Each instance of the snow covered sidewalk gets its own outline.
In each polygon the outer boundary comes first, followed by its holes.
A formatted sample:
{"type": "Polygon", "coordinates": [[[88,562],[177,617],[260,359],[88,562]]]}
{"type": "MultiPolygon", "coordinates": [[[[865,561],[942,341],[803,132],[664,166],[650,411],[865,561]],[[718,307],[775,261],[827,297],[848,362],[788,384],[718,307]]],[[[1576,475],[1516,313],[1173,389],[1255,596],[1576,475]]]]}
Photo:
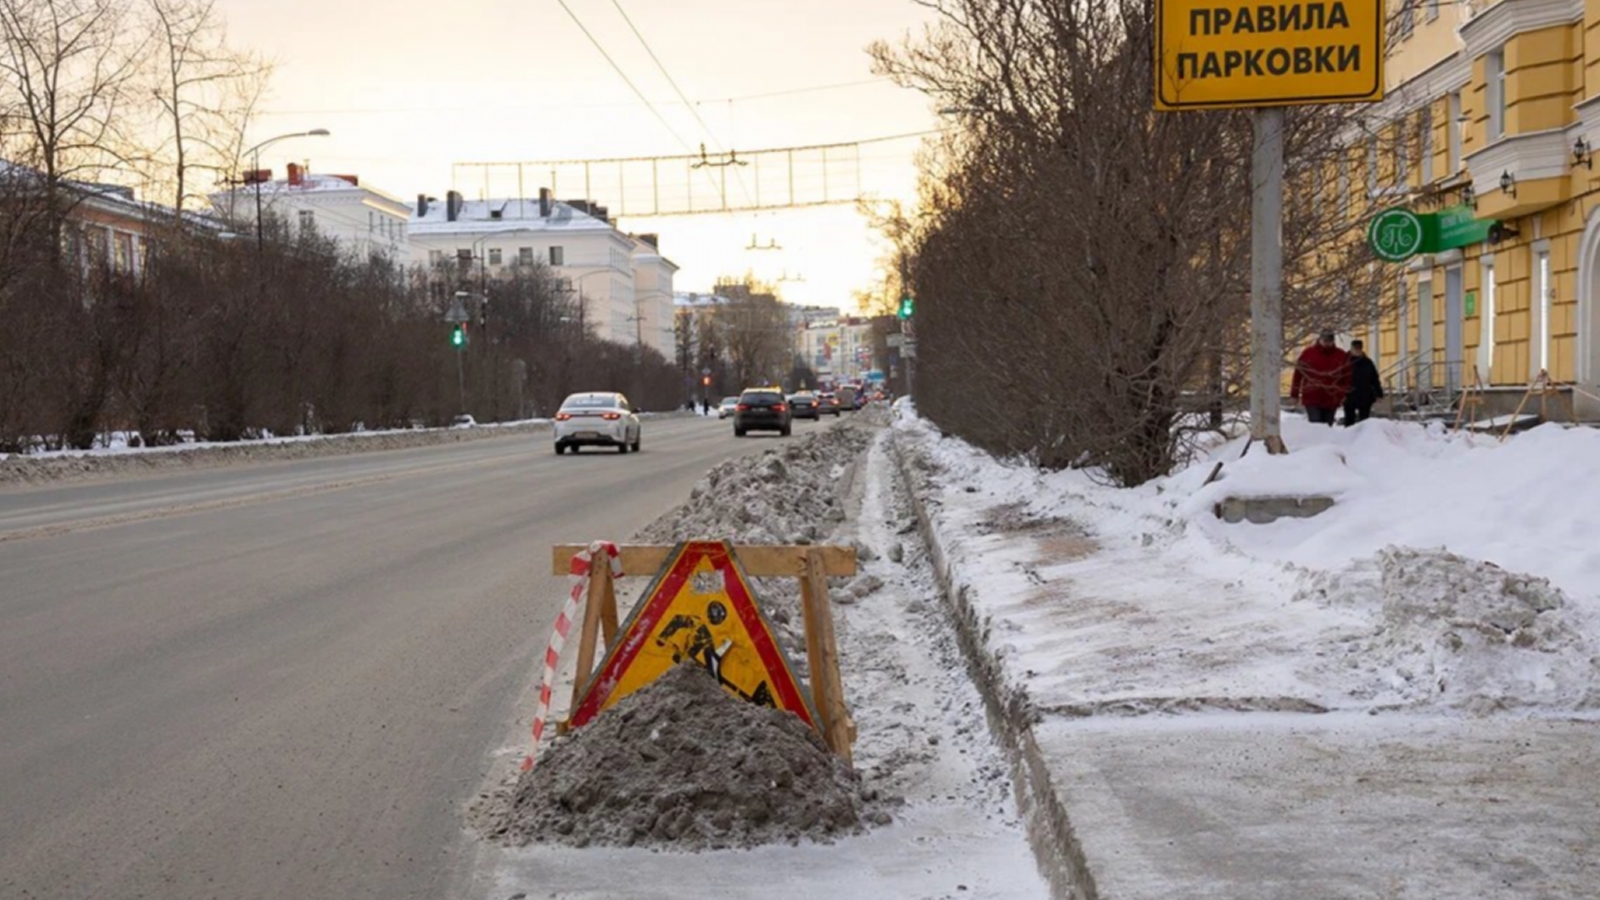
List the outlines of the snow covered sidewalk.
{"type": "Polygon", "coordinates": [[[1505,442],[1377,420],[1346,431],[1286,422],[1289,457],[1270,457],[1230,440],[1177,474],[1134,490],[1107,489],[1080,472],[1046,473],[998,462],[937,431],[902,404],[894,432],[900,456],[920,496],[1001,705],[1018,710],[1078,845],[1060,850],[1087,863],[1077,880],[1083,895],[1103,897],[1600,897],[1600,785],[1580,774],[1600,767],[1600,432],[1543,427],[1505,442]],[[1260,525],[1223,523],[1212,511],[1226,496],[1330,495],[1336,506],[1319,516],[1260,525]],[[1220,480],[1204,485],[1217,460],[1224,463],[1220,480]]]}

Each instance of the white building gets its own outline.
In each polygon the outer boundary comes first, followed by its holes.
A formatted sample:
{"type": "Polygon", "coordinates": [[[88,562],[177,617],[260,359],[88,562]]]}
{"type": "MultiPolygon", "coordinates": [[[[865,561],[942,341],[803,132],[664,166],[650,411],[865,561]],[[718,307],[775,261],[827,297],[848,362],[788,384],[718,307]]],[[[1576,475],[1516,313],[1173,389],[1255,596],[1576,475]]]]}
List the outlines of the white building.
{"type": "Polygon", "coordinates": [[[872,368],[873,329],[869,321],[840,318],[806,323],[796,330],[795,352],[816,374],[820,381],[828,383],[861,381],[872,368]]]}
{"type": "Polygon", "coordinates": [[[412,262],[432,267],[447,259],[465,259],[484,267],[491,276],[516,262],[547,264],[579,303],[585,322],[604,340],[654,347],[668,360],[673,359],[673,277],[678,267],[659,253],[655,235],[633,236],[621,232],[606,218],[604,209],[582,201],[556,202],[545,189],[538,199],[497,199],[469,201],[452,190],[443,202],[420,195],[410,223],[412,262]]]}
{"type": "Polygon", "coordinates": [[[285,180],[271,180],[271,169],[251,173],[245,184],[209,197],[218,214],[239,227],[255,228],[258,205],[264,217],[277,216],[295,228],[315,228],[321,233],[337,240],[363,256],[378,252],[402,264],[409,262],[408,233],[409,206],[389,194],[361,185],[357,175],[317,175],[291,162],[285,180]]]}

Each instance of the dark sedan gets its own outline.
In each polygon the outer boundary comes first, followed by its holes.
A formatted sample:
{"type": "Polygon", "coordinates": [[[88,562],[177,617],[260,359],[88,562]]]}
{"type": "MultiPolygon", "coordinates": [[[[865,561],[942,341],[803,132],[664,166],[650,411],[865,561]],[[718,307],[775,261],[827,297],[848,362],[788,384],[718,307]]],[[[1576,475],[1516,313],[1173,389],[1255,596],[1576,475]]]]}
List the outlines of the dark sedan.
{"type": "Polygon", "coordinates": [[[788,397],[793,418],[800,419],[811,419],[816,420],[820,418],[820,406],[817,396],[810,392],[799,392],[788,397]]]}
{"type": "Polygon", "coordinates": [[[734,411],[734,431],[736,436],[743,438],[748,432],[758,430],[777,431],[786,436],[790,435],[792,418],[788,403],[783,393],[776,389],[753,389],[742,392],[734,411]]]}

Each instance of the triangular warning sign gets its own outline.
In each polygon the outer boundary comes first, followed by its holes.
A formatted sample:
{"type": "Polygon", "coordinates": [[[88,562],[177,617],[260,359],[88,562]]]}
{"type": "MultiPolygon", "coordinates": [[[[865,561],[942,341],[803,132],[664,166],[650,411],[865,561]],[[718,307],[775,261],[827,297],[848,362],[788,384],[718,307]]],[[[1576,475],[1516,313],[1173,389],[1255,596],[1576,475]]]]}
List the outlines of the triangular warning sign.
{"type": "Polygon", "coordinates": [[[696,541],[679,544],[634,609],[569,718],[571,727],[582,727],[602,711],[651,682],[682,661],[704,665],[728,691],[748,701],[793,712],[814,728],[817,721],[771,628],[755,602],[754,593],[728,542],[696,541]]]}

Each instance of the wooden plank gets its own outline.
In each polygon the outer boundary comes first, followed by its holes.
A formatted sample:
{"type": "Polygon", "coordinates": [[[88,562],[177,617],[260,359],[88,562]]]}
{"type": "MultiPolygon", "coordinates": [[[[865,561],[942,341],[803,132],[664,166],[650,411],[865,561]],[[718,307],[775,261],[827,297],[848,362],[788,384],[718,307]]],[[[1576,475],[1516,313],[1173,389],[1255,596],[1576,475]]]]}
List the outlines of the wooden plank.
{"type": "Polygon", "coordinates": [[[575,709],[581,699],[593,672],[598,639],[604,607],[604,599],[612,584],[611,568],[602,561],[592,566],[579,643],[572,697],[568,710],[575,709]]]}
{"type": "MultiPolygon", "coordinates": [[[[805,557],[814,550],[821,552],[823,573],[828,576],[852,576],[857,572],[856,553],[854,547],[813,545],[734,545],[734,553],[746,574],[752,577],[798,577],[805,568],[805,557]]],[[[653,577],[666,563],[673,547],[657,545],[620,545],[619,550],[623,571],[629,576],[653,577]]],[[[565,575],[569,573],[572,556],[586,549],[588,545],[556,545],[552,551],[552,575],[565,575]]]]}
{"type": "Polygon", "coordinates": [[[856,727],[845,703],[836,641],[822,553],[818,547],[806,554],[806,575],[803,582],[809,582],[811,590],[803,592],[803,603],[811,612],[807,626],[808,652],[812,641],[812,631],[816,632],[820,658],[811,670],[812,686],[824,686],[816,700],[818,706],[827,705],[828,713],[819,713],[827,723],[824,736],[830,747],[848,764],[853,764],[853,744],[856,734],[856,727]]]}
{"type": "Polygon", "coordinates": [[[823,631],[820,625],[821,614],[818,609],[827,601],[822,599],[826,584],[820,590],[812,574],[808,571],[800,574],[801,606],[813,707],[818,717],[818,731],[837,754],[838,748],[833,746],[831,737],[833,708],[830,681],[823,676],[826,655],[823,644],[823,631]]]}

